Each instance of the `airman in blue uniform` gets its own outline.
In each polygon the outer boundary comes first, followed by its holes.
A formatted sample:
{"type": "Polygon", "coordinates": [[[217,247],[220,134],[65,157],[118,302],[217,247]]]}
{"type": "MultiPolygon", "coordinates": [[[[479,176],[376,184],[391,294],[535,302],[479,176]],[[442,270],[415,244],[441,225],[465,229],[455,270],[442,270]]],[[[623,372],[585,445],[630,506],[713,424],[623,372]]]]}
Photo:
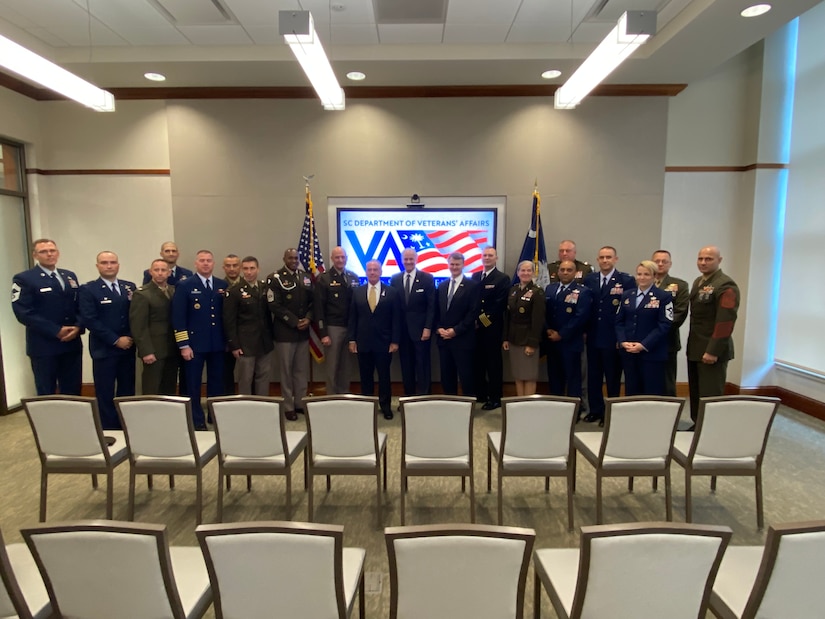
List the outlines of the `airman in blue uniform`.
{"type": "MultiPolygon", "coordinates": [[[[177,261],[179,257],[179,250],[176,244],[170,240],[162,244],[160,251],[160,257],[166,261],[170,270],[170,274],[166,285],[174,285],[191,277],[194,273],[188,269],[177,265],[177,261]]],[[[148,268],[143,275],[143,286],[152,281],[152,276],[148,268]]]]}

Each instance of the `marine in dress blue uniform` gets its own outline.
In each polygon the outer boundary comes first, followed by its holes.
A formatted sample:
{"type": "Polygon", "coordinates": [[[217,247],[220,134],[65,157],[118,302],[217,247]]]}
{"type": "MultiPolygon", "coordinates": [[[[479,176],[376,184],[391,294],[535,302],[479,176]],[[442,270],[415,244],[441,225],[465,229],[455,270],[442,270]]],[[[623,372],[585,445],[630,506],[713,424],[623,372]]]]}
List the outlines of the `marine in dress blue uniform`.
{"type": "Polygon", "coordinates": [[[616,397],[620,396],[622,366],[616,340],[615,325],[616,312],[623,296],[626,291],[635,288],[635,281],[633,277],[614,268],[618,258],[614,248],[606,246],[599,250],[599,271],[589,274],[585,279],[585,285],[593,292],[594,301],[589,322],[586,331],[587,373],[587,384],[589,411],[585,421],[603,423],[605,407],[602,386],[605,383],[608,397],[616,397]]]}
{"type": "Polygon", "coordinates": [[[95,391],[103,429],[117,430],[121,427],[113,401],[114,397],[133,396],[135,392],[135,379],[136,361],[134,344],[131,334],[129,319],[130,302],[137,286],[132,282],[116,278],[119,268],[117,255],[111,252],[100,252],[97,257],[96,264],[101,277],[80,287],[79,298],[79,307],[82,320],[89,332],[89,349],[92,360],[95,391]]]}
{"type": "Polygon", "coordinates": [[[582,397],[582,379],[581,370],[584,347],[584,331],[590,317],[593,298],[591,290],[575,280],[577,265],[571,261],[561,261],[557,271],[559,282],[549,284],[545,290],[546,311],[545,315],[547,338],[547,364],[548,382],[551,394],[561,396],[582,397]]]}
{"type": "Polygon", "coordinates": [[[38,265],[13,277],[11,300],[16,319],[26,327],[26,351],[31,363],[38,395],[49,395],[57,393],[72,395],[80,395],[82,372],[82,342],[79,336],[83,331],[78,312],[78,279],[74,272],[56,267],[60,252],[53,240],[39,239],[33,243],[33,254],[38,265]]]}
{"type": "Polygon", "coordinates": [[[403,271],[392,276],[390,285],[398,291],[400,295],[402,330],[399,343],[399,354],[404,392],[405,396],[431,394],[431,338],[434,319],[436,290],[433,275],[415,268],[418,253],[413,249],[408,247],[402,254],[403,271]]]}
{"type": "Polygon", "coordinates": [[[638,288],[624,293],[616,316],[616,335],[620,350],[625,378],[625,392],[626,396],[645,395],[665,396],[665,380],[669,343],[674,311],[671,294],[654,286],[655,264],[646,260],[637,269],[638,274],[642,269],[650,271],[646,280],[637,279],[638,288]]]}
{"type": "Polygon", "coordinates": [[[172,323],[176,342],[186,365],[186,395],[191,398],[193,419],[196,429],[206,429],[206,421],[200,399],[203,367],[207,367],[207,397],[224,395],[223,359],[226,347],[222,315],[224,293],[228,285],[224,280],[213,277],[214,259],[211,252],[198,252],[196,262],[197,274],[179,283],[172,299],[172,323]]]}

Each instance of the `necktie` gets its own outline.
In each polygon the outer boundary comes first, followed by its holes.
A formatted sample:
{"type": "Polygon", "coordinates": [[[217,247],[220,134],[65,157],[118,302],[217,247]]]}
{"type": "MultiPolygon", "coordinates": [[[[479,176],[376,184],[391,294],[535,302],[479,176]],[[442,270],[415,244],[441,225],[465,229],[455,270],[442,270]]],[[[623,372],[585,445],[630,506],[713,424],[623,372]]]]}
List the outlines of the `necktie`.
{"type": "Polygon", "coordinates": [[[485,270],[482,274],[481,280],[482,282],[486,279],[487,275],[487,273],[485,270]]]}
{"type": "Polygon", "coordinates": [[[447,305],[447,309],[449,309],[454,295],[456,283],[454,279],[451,282],[450,287],[448,292],[447,305]]]}
{"type": "Polygon", "coordinates": [[[205,281],[205,287],[207,292],[211,292],[212,289],[209,278],[208,280],[207,278],[205,281]]]}
{"type": "Polygon", "coordinates": [[[567,288],[566,286],[560,286],[557,294],[557,298],[560,299],[562,298],[567,288]]]}
{"type": "Polygon", "coordinates": [[[52,272],[51,276],[50,276],[53,281],[56,285],[60,287],[61,290],[65,290],[61,281],[57,276],[56,272],[52,272]]]}
{"type": "Polygon", "coordinates": [[[120,296],[120,291],[117,283],[116,281],[111,284],[111,288],[114,294],[118,296],[120,296]]]}
{"type": "Polygon", "coordinates": [[[410,273],[406,273],[405,294],[405,301],[408,302],[411,291],[411,280],[412,278],[410,273]]]}
{"type": "Polygon", "coordinates": [[[639,292],[637,296],[636,303],[636,308],[638,308],[641,303],[644,296],[644,292],[639,292]]]}
{"type": "Polygon", "coordinates": [[[375,312],[374,311],[377,305],[377,294],[375,286],[370,285],[368,293],[368,305],[371,312],[375,312]]]}
{"type": "Polygon", "coordinates": [[[604,290],[607,286],[608,278],[605,276],[602,277],[602,282],[601,289],[604,290]]]}

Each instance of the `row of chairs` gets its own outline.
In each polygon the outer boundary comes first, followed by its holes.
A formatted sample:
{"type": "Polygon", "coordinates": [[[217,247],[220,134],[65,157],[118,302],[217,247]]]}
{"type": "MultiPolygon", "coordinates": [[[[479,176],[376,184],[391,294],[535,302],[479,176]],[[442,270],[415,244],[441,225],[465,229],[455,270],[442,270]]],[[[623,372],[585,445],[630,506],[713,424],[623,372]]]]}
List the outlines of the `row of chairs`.
{"type": "MultiPolygon", "coordinates": [[[[313,477],[325,475],[329,491],[331,475],[375,475],[378,522],[382,521],[382,493],[387,487],[387,434],[378,431],[376,398],[348,395],[307,398],[307,431],[286,431],[280,398],[229,396],[207,400],[217,432],[194,432],[188,399],[153,395],[115,399],[125,433],[101,430],[94,399],[50,395],[23,401],[31,422],[42,463],[40,519],[45,521],[48,473],[91,473],[96,487],[96,473],[107,474],[107,517],[112,518],[112,476],[114,467],[130,458],[128,518],[134,519],[136,476],[158,474],[169,474],[171,486],[177,474],[196,475],[198,524],[202,516],[202,468],[218,455],[218,521],[223,519],[224,487],[231,487],[231,475],[247,475],[247,488],[251,489],[251,475],[285,475],[287,510],[291,508],[291,468],[300,455],[304,456],[304,485],[308,492],[308,520],[314,516],[313,477]]],[[[630,492],[636,476],[652,477],[655,491],[659,476],[665,477],[666,519],[672,521],[670,461],[674,460],[686,469],[686,520],[692,521],[691,478],[698,475],[710,476],[714,491],[718,475],[749,475],[755,477],[758,527],[763,528],[761,469],[768,435],[779,400],[761,397],[727,397],[703,399],[695,432],[676,432],[684,401],[678,398],[636,397],[608,399],[604,432],[574,432],[580,402],[573,398],[530,396],[503,400],[502,431],[487,433],[487,491],[492,491],[492,460],[497,462],[498,524],[503,522],[503,477],[508,476],[536,476],[545,478],[546,492],[552,475],[567,478],[568,527],[572,530],[577,452],[596,468],[596,522],[602,524],[602,478],[627,477],[630,492]]],[[[401,398],[401,525],[405,524],[408,479],[415,476],[460,476],[464,493],[469,478],[470,522],[475,522],[473,439],[473,399],[453,396],[401,398]]]]}
{"type": "MultiPolygon", "coordinates": [[[[25,544],[0,545],[0,616],[26,619],[51,617],[83,619],[201,618],[214,600],[216,619],[260,619],[276,616],[304,619],[350,617],[358,596],[359,617],[365,619],[365,549],[344,547],[342,526],[284,522],[203,525],[195,529],[200,548],[170,546],[165,526],[106,521],[88,521],[56,525],[41,525],[21,530],[25,544]]],[[[540,618],[542,587],[547,591],[558,618],[608,617],[612,619],[696,619],[709,609],[720,619],[754,619],[758,617],[813,619],[822,617],[825,591],[817,582],[825,566],[825,521],[770,527],[765,547],[728,547],[732,533],[729,527],[660,523],[582,527],[580,549],[539,549],[534,552],[534,619],[540,618]]],[[[465,619],[521,619],[530,558],[536,535],[532,529],[475,525],[432,525],[385,528],[390,574],[390,618],[465,619]]]]}

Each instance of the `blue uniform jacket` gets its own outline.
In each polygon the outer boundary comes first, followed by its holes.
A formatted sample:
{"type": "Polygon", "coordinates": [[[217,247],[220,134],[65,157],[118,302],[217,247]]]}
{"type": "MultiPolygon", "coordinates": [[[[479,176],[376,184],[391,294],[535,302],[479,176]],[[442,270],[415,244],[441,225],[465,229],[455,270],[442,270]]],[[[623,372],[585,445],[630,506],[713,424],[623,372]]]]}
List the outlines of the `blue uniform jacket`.
{"type": "Polygon", "coordinates": [[[590,289],[575,281],[570,284],[562,297],[557,298],[559,289],[563,285],[559,282],[549,284],[545,290],[546,311],[545,315],[546,329],[552,329],[559,333],[561,340],[557,342],[551,342],[551,345],[556,346],[561,350],[571,352],[584,352],[584,333],[585,327],[591,315],[591,310],[593,299],[590,289]]]}
{"type": "Polygon", "coordinates": [[[171,305],[172,324],[178,348],[189,346],[196,353],[220,352],[226,350],[222,318],[224,293],[228,285],[226,281],[212,277],[212,292],[207,292],[200,277],[195,275],[177,283],[171,305]]]}
{"type": "Polygon", "coordinates": [[[664,361],[668,358],[669,341],[668,336],[672,327],[673,315],[672,293],[652,286],[644,295],[637,309],[636,304],[637,290],[628,291],[623,296],[616,318],[616,337],[619,344],[626,342],[640,342],[648,352],[643,353],[649,361],[664,361]]]}
{"type": "Polygon", "coordinates": [[[78,295],[79,287],[77,277],[74,272],[62,268],[57,269],[65,284],[65,290],[48,276],[41,267],[37,266],[13,276],[12,295],[12,307],[17,320],[26,327],[26,341],[27,355],[34,357],[39,356],[54,356],[82,350],[82,342],[79,337],[69,342],[61,342],[58,338],[58,333],[63,326],[83,326],[78,313],[78,295]]]}
{"type": "Polygon", "coordinates": [[[601,287],[601,273],[597,271],[585,276],[584,284],[592,291],[594,301],[592,307],[590,320],[586,330],[588,346],[592,346],[596,348],[615,348],[616,343],[615,322],[616,314],[623,295],[626,291],[636,289],[635,279],[628,274],[615,270],[603,291],[601,287]]]}
{"type": "Polygon", "coordinates": [[[81,286],[79,294],[79,309],[83,324],[89,331],[89,346],[91,357],[97,359],[123,355],[135,355],[134,348],[123,350],[113,345],[121,335],[131,337],[129,318],[129,311],[132,294],[137,289],[134,283],[119,279],[117,281],[121,294],[117,295],[101,277],[81,286]]]}

